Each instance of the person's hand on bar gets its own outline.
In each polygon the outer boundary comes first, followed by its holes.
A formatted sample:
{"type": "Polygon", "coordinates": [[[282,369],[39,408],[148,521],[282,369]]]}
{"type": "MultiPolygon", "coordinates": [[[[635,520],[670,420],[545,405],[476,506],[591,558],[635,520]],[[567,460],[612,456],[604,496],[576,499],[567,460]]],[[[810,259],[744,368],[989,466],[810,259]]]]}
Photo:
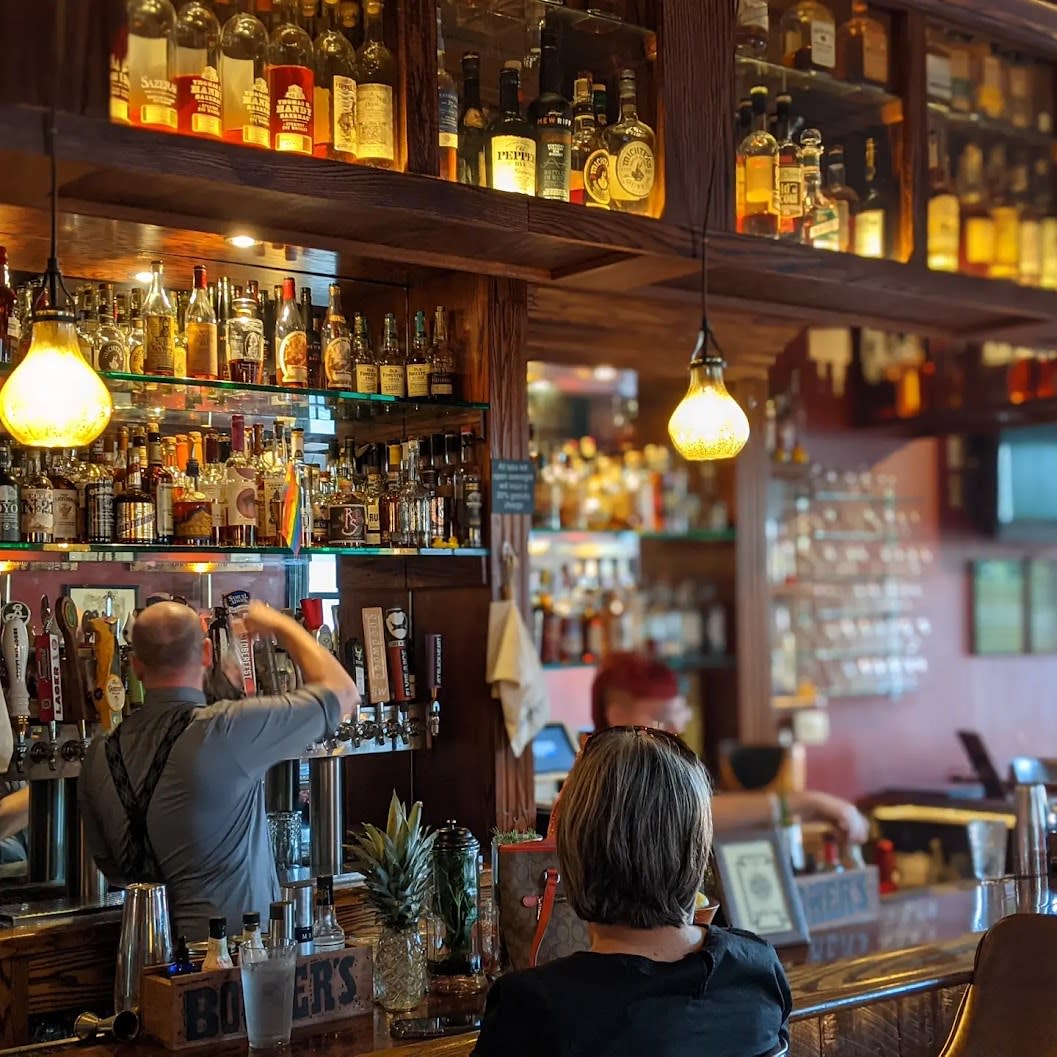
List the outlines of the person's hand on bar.
{"type": "Polygon", "coordinates": [[[789,794],[788,799],[789,810],[807,820],[825,821],[834,827],[844,842],[857,845],[864,843],[869,838],[869,823],[853,804],[838,797],[818,791],[807,790],[802,792],[789,794]]]}

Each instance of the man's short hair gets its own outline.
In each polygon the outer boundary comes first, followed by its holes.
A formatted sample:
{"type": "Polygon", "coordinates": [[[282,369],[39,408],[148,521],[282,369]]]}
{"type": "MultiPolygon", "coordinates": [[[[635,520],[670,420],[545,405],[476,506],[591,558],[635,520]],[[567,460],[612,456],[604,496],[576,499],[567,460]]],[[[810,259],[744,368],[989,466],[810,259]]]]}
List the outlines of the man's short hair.
{"type": "Polygon", "coordinates": [[[148,606],[139,616],[132,627],[132,643],[134,654],[148,671],[169,672],[179,671],[191,665],[201,654],[203,635],[200,621],[194,610],[185,605],[166,601],[148,606]]]}
{"type": "Polygon", "coordinates": [[[589,742],[563,787],[557,829],[557,846],[562,877],[569,903],[580,918],[588,922],[646,929],[687,924],[692,919],[696,895],[703,883],[712,840],[711,793],[706,769],[688,748],[677,744],[674,736],[637,728],[616,728],[589,742]]]}

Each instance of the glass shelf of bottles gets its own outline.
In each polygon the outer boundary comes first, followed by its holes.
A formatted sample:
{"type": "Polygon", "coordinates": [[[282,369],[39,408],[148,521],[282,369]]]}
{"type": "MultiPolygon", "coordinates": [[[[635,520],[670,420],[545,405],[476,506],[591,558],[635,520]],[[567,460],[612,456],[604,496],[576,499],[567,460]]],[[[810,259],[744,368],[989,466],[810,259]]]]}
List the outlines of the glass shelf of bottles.
{"type": "Polygon", "coordinates": [[[622,50],[636,40],[652,51],[656,50],[655,31],[628,19],[626,5],[622,0],[588,0],[568,5],[560,0],[486,0],[482,3],[477,0],[456,0],[440,4],[443,17],[461,34],[480,33],[481,43],[495,43],[496,34],[508,33],[529,36],[531,26],[538,26],[541,21],[552,20],[562,26],[590,36],[607,38],[606,43],[611,50],[622,50]]]}
{"type": "Polygon", "coordinates": [[[674,542],[718,543],[732,542],[737,538],[734,528],[712,530],[660,531],[640,531],[631,529],[581,530],[545,527],[534,527],[530,534],[545,537],[557,537],[574,544],[595,542],[596,538],[600,540],[627,537],[647,541],[674,542]]]}
{"type": "MultiPolygon", "coordinates": [[[[698,671],[731,669],[736,665],[736,657],[724,654],[693,654],[682,656],[665,658],[664,663],[674,671],[681,674],[690,674],[698,671]]],[[[593,670],[598,667],[598,662],[576,662],[564,663],[559,661],[541,664],[544,671],[593,670]]]]}

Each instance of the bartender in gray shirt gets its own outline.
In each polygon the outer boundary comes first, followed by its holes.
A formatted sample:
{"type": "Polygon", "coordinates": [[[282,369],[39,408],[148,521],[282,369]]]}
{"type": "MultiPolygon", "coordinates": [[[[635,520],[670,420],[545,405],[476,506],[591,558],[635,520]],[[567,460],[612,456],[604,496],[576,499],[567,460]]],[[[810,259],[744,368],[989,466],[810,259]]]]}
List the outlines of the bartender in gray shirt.
{"type": "Polygon", "coordinates": [[[338,661],[291,618],[255,600],[244,617],[246,631],[275,639],[300,668],[306,685],[288,694],[206,703],[202,679],[212,663],[212,646],[194,609],[174,602],[160,602],[146,608],[133,626],[133,666],[145,689],[144,705],[107,736],[91,743],[80,779],[80,798],[89,844],[98,866],[113,885],[155,880],[166,884],[175,933],[197,941],[207,936],[210,917],[225,916],[230,936],[238,931],[243,911],[258,911],[266,921],[270,902],[279,898],[279,886],[268,836],[262,779],[268,767],[299,756],[307,746],[324,738],[354,714],[360,700],[354,682],[338,661]]]}

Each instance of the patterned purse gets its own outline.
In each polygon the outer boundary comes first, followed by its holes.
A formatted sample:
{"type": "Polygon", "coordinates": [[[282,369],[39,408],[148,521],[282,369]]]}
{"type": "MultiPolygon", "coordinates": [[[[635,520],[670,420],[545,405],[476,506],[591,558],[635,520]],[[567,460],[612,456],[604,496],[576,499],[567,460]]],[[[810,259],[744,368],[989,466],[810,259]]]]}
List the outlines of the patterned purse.
{"type": "Polygon", "coordinates": [[[562,888],[555,842],[551,839],[499,845],[495,879],[500,934],[503,947],[503,965],[512,969],[530,968],[588,949],[589,942],[586,923],[579,919],[566,901],[562,888]]]}

